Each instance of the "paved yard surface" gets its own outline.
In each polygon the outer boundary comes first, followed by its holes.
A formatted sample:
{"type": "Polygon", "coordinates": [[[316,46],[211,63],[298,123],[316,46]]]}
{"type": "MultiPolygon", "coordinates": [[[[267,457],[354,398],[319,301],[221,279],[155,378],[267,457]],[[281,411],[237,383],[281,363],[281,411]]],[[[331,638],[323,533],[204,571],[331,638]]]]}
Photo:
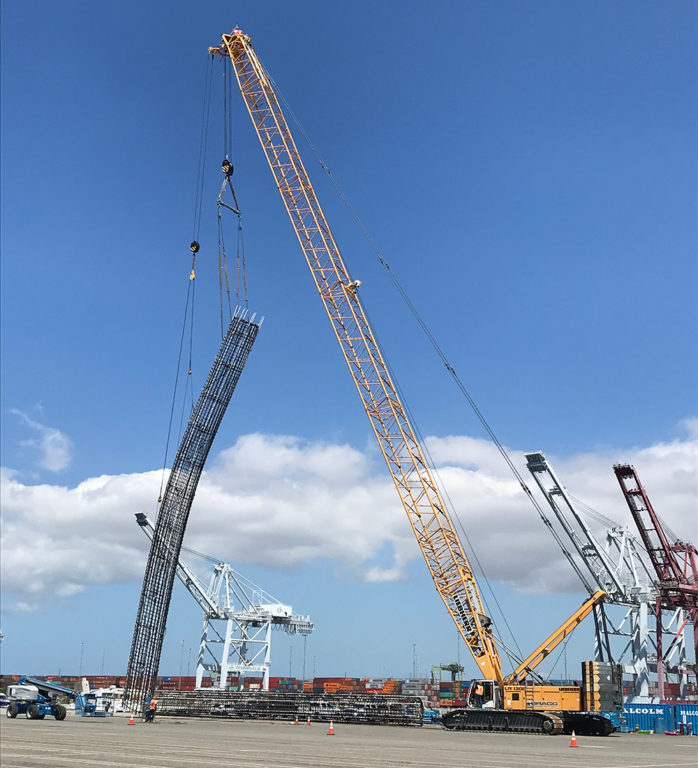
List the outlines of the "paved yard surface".
{"type": "Polygon", "coordinates": [[[630,734],[616,735],[605,738],[579,738],[579,749],[569,748],[569,737],[450,733],[434,726],[419,728],[337,725],[334,736],[327,735],[327,724],[299,725],[281,722],[189,719],[160,717],[152,726],[139,722],[129,727],[127,718],[83,719],[70,716],[62,723],[49,718],[35,722],[20,716],[12,721],[3,715],[0,721],[0,768],[234,768],[410,768],[561,768],[673,768],[698,766],[698,737],[674,737],[630,734]]]}

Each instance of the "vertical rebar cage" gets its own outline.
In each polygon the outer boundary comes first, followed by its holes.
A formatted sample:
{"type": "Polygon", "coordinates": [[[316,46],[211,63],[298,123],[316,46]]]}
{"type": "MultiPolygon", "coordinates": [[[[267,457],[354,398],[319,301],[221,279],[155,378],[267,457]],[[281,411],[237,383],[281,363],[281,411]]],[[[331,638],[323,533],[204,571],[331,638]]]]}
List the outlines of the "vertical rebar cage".
{"type": "Polygon", "coordinates": [[[204,465],[213,441],[257,335],[260,325],[237,311],[231,321],[190,419],[173,464],[159,511],[144,577],[128,665],[124,699],[125,706],[136,714],[142,712],[146,701],[154,692],[176,569],[190,510],[204,465]]]}

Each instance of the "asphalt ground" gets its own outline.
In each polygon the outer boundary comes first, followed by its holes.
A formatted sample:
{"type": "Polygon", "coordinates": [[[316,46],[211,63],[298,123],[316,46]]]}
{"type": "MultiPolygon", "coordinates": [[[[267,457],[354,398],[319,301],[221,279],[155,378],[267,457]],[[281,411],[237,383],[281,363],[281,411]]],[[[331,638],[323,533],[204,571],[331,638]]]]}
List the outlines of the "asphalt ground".
{"type": "Polygon", "coordinates": [[[127,717],[81,718],[70,715],[63,723],[47,718],[37,722],[22,717],[0,720],[0,768],[181,768],[425,768],[561,768],[673,768],[698,766],[698,737],[671,737],[663,735],[617,734],[603,738],[578,738],[579,748],[570,748],[570,737],[448,732],[437,726],[406,728],[391,726],[337,725],[333,736],[328,735],[328,724],[298,725],[281,722],[158,717],[153,725],[140,722],[129,726],[127,717]]]}

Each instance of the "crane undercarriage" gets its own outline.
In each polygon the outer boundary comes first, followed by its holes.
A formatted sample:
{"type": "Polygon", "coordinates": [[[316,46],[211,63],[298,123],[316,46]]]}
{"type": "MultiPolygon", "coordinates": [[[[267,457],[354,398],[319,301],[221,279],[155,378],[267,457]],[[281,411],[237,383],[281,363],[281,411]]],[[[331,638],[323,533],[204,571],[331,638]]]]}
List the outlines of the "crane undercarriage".
{"type": "Polygon", "coordinates": [[[550,712],[530,710],[480,709],[459,708],[451,710],[440,718],[443,725],[447,730],[505,732],[548,735],[571,734],[573,730],[576,735],[593,736],[607,736],[615,730],[610,720],[602,715],[572,711],[562,711],[550,712]]]}

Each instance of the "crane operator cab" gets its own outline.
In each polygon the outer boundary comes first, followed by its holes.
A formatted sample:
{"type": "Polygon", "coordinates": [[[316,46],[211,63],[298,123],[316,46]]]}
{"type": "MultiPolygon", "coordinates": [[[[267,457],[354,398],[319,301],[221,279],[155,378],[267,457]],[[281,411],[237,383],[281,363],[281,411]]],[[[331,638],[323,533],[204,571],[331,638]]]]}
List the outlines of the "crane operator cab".
{"type": "Polygon", "coordinates": [[[486,708],[491,709],[501,709],[503,706],[503,697],[501,689],[496,680],[473,680],[469,689],[467,703],[468,707],[476,709],[486,708]]]}

